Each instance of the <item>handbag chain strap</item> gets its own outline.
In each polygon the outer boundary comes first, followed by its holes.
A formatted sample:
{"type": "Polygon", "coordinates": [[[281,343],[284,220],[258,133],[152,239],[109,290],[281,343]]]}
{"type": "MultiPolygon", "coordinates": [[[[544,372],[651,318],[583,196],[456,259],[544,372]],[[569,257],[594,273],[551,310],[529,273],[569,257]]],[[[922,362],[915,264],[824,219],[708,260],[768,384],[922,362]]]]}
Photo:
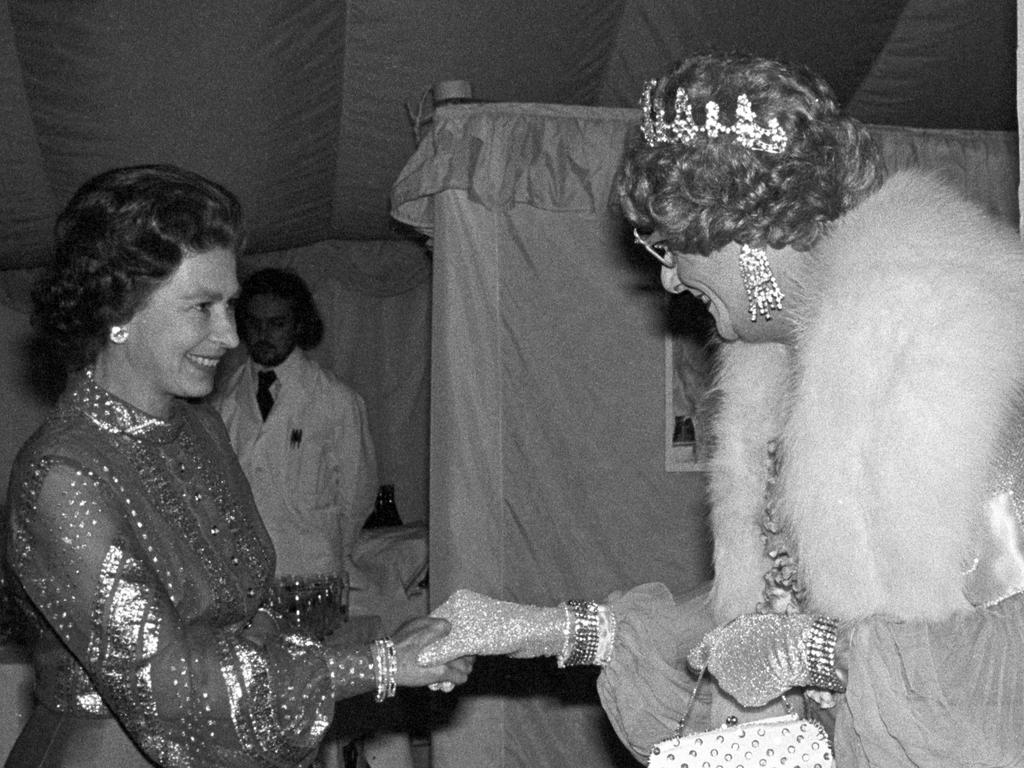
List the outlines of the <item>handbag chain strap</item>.
{"type": "Polygon", "coordinates": [[[675,737],[682,737],[685,726],[694,706],[701,683],[707,670],[706,664],[700,670],[690,696],[686,707],[682,715],[679,720],[677,728],[675,732],[675,737]]]}

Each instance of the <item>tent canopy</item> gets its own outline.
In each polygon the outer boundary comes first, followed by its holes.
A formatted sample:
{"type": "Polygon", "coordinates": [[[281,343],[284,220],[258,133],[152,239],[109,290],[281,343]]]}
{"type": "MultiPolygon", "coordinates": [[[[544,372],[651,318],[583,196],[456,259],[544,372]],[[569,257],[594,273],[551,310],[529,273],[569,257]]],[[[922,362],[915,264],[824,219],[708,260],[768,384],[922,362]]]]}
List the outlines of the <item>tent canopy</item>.
{"type": "Polygon", "coordinates": [[[0,9],[0,269],[35,266],[47,258],[55,212],[84,179],[111,166],[171,161],[216,178],[239,194],[251,219],[251,250],[265,252],[329,239],[387,239],[407,236],[388,218],[388,190],[416,146],[411,120],[433,82],[468,79],[478,100],[632,107],[643,82],[680,55],[712,49],[742,50],[803,63],[827,76],[852,114],[872,124],[1015,131],[1015,3],[1011,0],[776,0],[551,0],[547,2],[500,2],[496,0],[223,0],[219,2],[140,0],[8,0],[0,9]]]}

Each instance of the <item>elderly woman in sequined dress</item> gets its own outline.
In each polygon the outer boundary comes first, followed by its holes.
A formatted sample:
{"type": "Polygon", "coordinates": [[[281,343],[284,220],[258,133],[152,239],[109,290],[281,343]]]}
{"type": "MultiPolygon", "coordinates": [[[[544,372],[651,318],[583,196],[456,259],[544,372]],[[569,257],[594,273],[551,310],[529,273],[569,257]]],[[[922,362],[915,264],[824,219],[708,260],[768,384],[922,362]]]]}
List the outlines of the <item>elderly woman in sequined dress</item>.
{"type": "Polygon", "coordinates": [[[866,128],[841,114],[829,86],[812,73],[772,61],[736,56],[701,56],[684,61],[648,85],[617,183],[620,204],[639,242],[660,261],[662,283],[669,292],[689,291],[704,299],[721,338],[709,482],[716,576],[706,590],[678,604],[661,585],[645,585],[599,603],[577,600],[552,608],[523,606],[460,590],[437,612],[453,621],[454,631],[424,656],[433,661],[472,651],[526,656],[557,655],[563,663],[603,664],[598,684],[603,703],[620,736],[641,757],[672,732],[694,687],[694,672],[705,666],[715,684],[702,687],[689,727],[698,730],[767,715],[785,692],[802,692],[834,716],[834,750],[839,767],[1024,765],[1024,253],[1017,235],[935,178],[909,170],[886,177],[866,128]]]}
{"type": "Polygon", "coordinates": [[[76,193],[57,222],[55,263],[36,288],[34,322],[62,349],[71,377],[56,409],[18,454],[9,485],[6,558],[32,627],[37,703],[8,760],[9,768],[56,766],[292,766],[309,764],[334,713],[335,700],[366,693],[383,702],[397,687],[463,683],[471,665],[469,658],[420,667],[416,653],[449,630],[445,621],[420,617],[366,647],[340,648],[294,633],[268,607],[275,554],[217,413],[189,401],[210,393],[218,360],[238,343],[232,309],[238,289],[234,262],[244,240],[240,205],[225,188],[172,166],[141,166],[110,171],[89,181],[76,193]]]}

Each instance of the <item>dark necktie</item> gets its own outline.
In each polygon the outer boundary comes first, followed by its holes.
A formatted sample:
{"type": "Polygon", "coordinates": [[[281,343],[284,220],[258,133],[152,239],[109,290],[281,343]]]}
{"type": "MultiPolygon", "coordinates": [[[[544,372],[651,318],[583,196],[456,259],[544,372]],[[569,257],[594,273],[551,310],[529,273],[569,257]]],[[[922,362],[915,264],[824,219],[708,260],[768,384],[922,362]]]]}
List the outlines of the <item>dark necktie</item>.
{"type": "Polygon", "coordinates": [[[274,400],[271,391],[271,387],[277,377],[273,370],[258,371],[258,387],[256,398],[262,418],[265,421],[273,405],[274,400]]]}

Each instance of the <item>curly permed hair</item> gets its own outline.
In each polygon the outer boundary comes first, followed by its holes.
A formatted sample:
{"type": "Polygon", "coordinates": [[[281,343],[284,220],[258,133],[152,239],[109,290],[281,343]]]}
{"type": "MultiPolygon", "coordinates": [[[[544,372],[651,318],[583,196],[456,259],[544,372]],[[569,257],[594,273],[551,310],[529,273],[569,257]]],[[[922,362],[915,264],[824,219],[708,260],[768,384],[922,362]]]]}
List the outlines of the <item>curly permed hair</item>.
{"type": "Polygon", "coordinates": [[[142,307],[154,290],[174,273],[188,252],[197,253],[223,247],[237,253],[244,248],[245,236],[241,207],[235,196],[222,186],[199,175],[171,165],[142,165],[109,170],[85,182],[71,198],[55,224],[55,258],[33,289],[33,326],[57,347],[69,371],[90,365],[108,340],[110,327],[128,321],[142,307]]]}
{"type": "Polygon", "coordinates": [[[707,101],[715,101],[722,109],[722,122],[732,123],[738,96],[746,93],[761,126],[775,116],[789,139],[780,155],[745,148],[727,134],[712,139],[703,133],[688,142],[648,145],[638,127],[630,133],[616,183],[616,192],[625,217],[642,232],[657,230],[679,251],[706,255],[732,242],[808,250],[832,223],[882,184],[883,173],[876,144],[859,121],[840,115],[833,91],[823,79],[808,70],[761,58],[739,55],[703,55],[684,60],[658,80],[652,98],[664,105],[667,120],[673,120],[676,89],[684,88],[693,107],[694,122],[703,125],[707,101]]]}
{"type": "Polygon", "coordinates": [[[289,301],[293,312],[296,324],[296,345],[303,350],[311,349],[317,346],[323,338],[324,325],[308,287],[301,277],[291,271],[274,268],[264,268],[247,277],[243,282],[236,310],[239,321],[239,330],[244,342],[249,344],[248,325],[248,306],[253,297],[259,295],[270,295],[289,301]]]}

